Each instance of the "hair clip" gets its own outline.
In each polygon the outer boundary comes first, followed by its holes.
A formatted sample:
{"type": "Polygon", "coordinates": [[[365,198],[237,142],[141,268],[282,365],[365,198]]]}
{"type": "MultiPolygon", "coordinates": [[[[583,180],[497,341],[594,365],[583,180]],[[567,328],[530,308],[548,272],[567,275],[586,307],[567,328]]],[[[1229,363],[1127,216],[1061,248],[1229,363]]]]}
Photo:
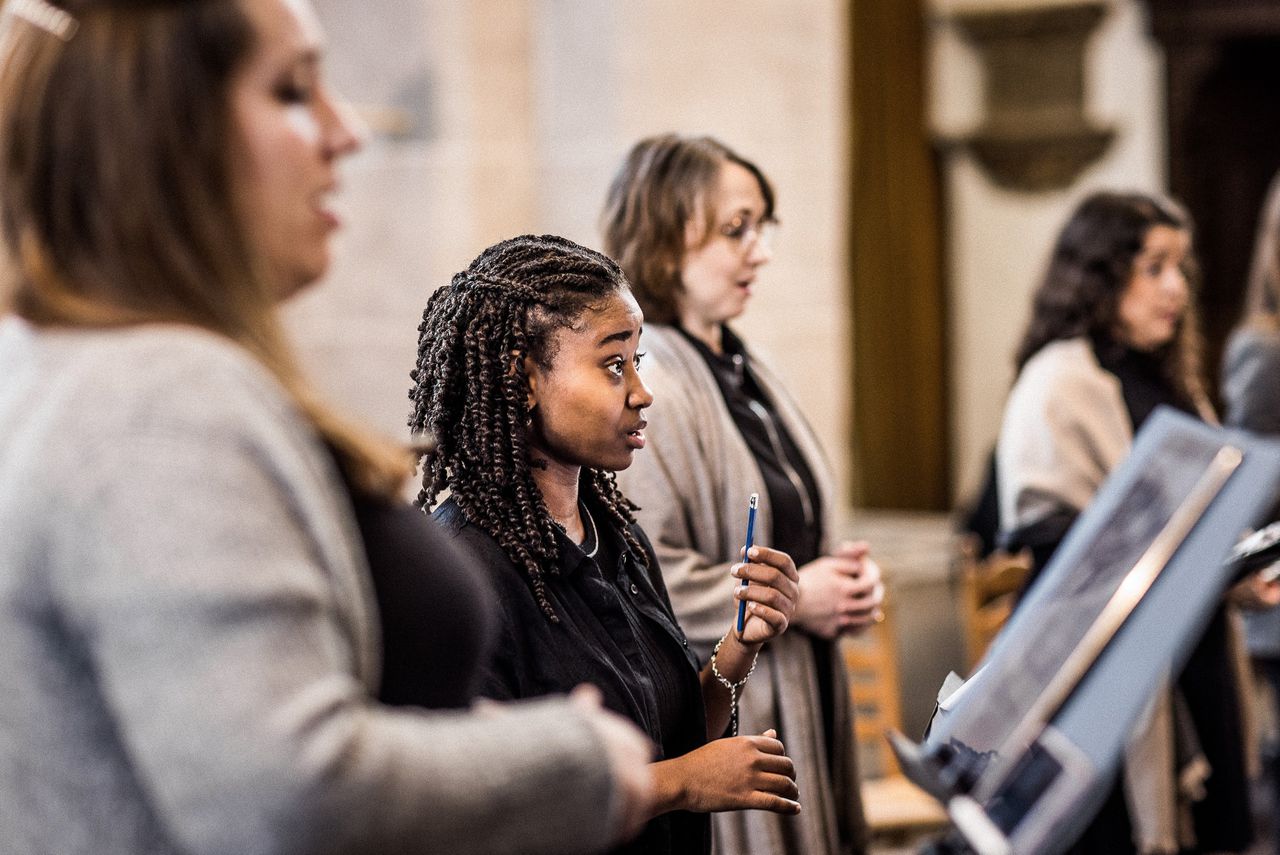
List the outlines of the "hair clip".
{"type": "Polygon", "coordinates": [[[9,13],[55,36],[64,42],[68,41],[74,36],[79,25],[78,21],[68,12],[52,5],[44,0],[10,0],[5,8],[9,13]]]}

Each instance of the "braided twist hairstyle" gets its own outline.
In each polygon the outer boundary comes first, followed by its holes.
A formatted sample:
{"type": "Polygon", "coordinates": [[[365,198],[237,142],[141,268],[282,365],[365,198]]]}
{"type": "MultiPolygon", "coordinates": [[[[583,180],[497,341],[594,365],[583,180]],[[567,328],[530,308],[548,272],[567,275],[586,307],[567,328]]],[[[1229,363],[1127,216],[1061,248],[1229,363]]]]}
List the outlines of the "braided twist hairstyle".
{"type": "MultiPolygon", "coordinates": [[[[529,385],[522,358],[529,356],[543,369],[551,370],[556,354],[557,331],[572,327],[584,313],[601,307],[610,296],[630,285],[614,260],[562,237],[524,235],[488,247],[447,285],[432,293],[422,317],[416,366],[412,372],[410,429],[432,434],[436,448],[424,457],[423,485],[416,504],[427,512],[435,508],[441,493],[447,489],[467,520],[490,534],[514,563],[527,571],[534,596],[548,620],[559,622],[545,591],[545,577],[558,571],[557,527],[534,480],[528,443],[531,415],[527,405],[529,385]]],[[[617,489],[615,473],[584,467],[579,485],[605,507],[637,555],[646,556],[630,529],[635,507],[617,489]]]]}

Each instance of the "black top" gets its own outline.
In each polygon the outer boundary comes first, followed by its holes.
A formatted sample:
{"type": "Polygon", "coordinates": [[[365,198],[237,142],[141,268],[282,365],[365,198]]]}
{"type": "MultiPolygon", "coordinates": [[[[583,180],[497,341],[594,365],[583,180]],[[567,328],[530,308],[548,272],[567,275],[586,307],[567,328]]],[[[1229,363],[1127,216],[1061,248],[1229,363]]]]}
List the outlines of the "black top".
{"type": "Polygon", "coordinates": [[[979,490],[961,510],[960,527],[962,531],[973,534],[978,540],[978,558],[986,558],[999,546],[999,499],[995,449],[989,454],[982,484],[979,490]]]}
{"type": "MultiPolygon", "coordinates": [[[[1177,682],[1212,773],[1206,782],[1206,797],[1191,807],[1198,852],[1240,852],[1249,846],[1252,836],[1239,689],[1235,679],[1225,611],[1219,609],[1192,653],[1177,682]]],[[[1128,348],[1108,337],[1094,337],[1091,344],[1100,365],[1120,381],[1123,398],[1135,435],[1158,405],[1168,405],[1196,416],[1194,408],[1164,378],[1157,355],[1128,348]]],[[[1070,852],[1082,854],[1102,851],[1119,853],[1134,852],[1128,815],[1118,782],[1099,814],[1070,852]]],[[[1034,574],[1038,575],[1066,534],[1065,525],[1056,538],[1042,540],[1036,549],[1034,574]]],[[[1063,520],[1069,523],[1074,513],[1063,520]]]]}
{"type": "Polygon", "coordinates": [[[772,522],[769,545],[790,555],[798,567],[819,557],[823,537],[820,493],[809,465],[782,420],[778,418],[776,408],[754,375],[750,358],[741,340],[726,326],[722,326],[722,354],[716,354],[700,340],[680,328],[681,333],[697,350],[712,372],[736,428],[748,446],[764,478],[772,522]]]}
{"type": "MultiPolygon", "coordinates": [[[[545,577],[547,598],[559,620],[553,623],[536,603],[525,568],[515,566],[492,536],[469,522],[451,499],[433,513],[457,546],[482,565],[494,587],[499,618],[498,641],[482,680],[481,695],[497,699],[518,699],[565,692],[584,682],[600,688],[605,706],[635,722],[658,745],[658,759],[680,756],[706,743],[706,720],[697,661],[675,619],[651,546],[639,526],[630,527],[646,555],[635,555],[607,511],[591,501],[584,502],[587,538],[581,547],[562,534],[559,561],[545,577]],[[593,530],[598,548],[592,553],[593,530]]],[[[710,851],[710,823],[707,814],[671,812],[651,820],[636,840],[614,851],[622,853],[688,853],[702,855],[710,851]]]]}
{"type": "Polygon", "coordinates": [[[496,612],[488,585],[475,563],[450,544],[442,529],[419,510],[401,502],[367,495],[346,485],[369,565],[382,631],[382,679],[378,697],[383,703],[438,708],[465,708],[478,694],[483,666],[496,640],[496,612]]]}
{"type": "Polygon", "coordinates": [[[1198,416],[1192,404],[1176,392],[1164,375],[1161,364],[1162,356],[1156,353],[1137,350],[1122,344],[1109,337],[1095,336],[1091,338],[1093,351],[1101,367],[1113,375],[1120,381],[1122,394],[1135,434],[1139,431],[1154,409],[1161,405],[1171,406],[1193,416],[1198,416]]]}

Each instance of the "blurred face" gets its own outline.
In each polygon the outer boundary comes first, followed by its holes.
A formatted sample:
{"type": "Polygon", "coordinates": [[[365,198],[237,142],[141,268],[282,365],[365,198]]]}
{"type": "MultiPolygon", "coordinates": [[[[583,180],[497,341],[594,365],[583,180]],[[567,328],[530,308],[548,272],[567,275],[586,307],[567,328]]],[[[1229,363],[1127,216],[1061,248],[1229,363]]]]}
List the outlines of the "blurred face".
{"type": "Polygon", "coordinates": [[[751,172],[737,163],[727,162],[721,166],[714,191],[708,201],[713,213],[711,232],[706,234],[705,216],[694,217],[686,226],[686,249],[681,266],[683,290],[677,295],[680,321],[685,330],[707,342],[709,337],[719,344],[718,328],[721,324],[742,314],[749,298],[758,269],[772,258],[766,240],[762,236],[765,200],[759,183],[751,172]]]}
{"type": "Polygon", "coordinates": [[[1121,340],[1135,349],[1148,351],[1157,349],[1173,340],[1190,299],[1190,290],[1183,270],[1190,248],[1190,236],[1186,231],[1156,224],[1147,231],[1142,248],[1135,260],[1132,274],[1118,304],[1117,318],[1121,340]]]}
{"type": "Polygon", "coordinates": [[[288,296],[320,277],[330,265],[330,236],[341,224],[328,199],[338,188],[336,163],[359,147],[359,138],[324,83],[321,71],[322,33],[308,0],[245,0],[243,6],[256,31],[256,50],[232,83],[231,108],[240,143],[234,162],[238,194],[250,241],[267,266],[281,297],[288,296]]]}
{"type": "Polygon", "coordinates": [[[643,316],[632,294],[622,289],[610,297],[598,310],[585,312],[571,328],[559,330],[554,337],[555,354],[548,371],[529,358],[524,361],[530,385],[529,404],[535,407],[529,443],[535,455],[553,465],[570,468],[583,466],[615,471],[629,468],[635,451],[644,447],[644,409],[652,404],[652,395],[638,375],[640,356],[637,352],[643,316]]]}

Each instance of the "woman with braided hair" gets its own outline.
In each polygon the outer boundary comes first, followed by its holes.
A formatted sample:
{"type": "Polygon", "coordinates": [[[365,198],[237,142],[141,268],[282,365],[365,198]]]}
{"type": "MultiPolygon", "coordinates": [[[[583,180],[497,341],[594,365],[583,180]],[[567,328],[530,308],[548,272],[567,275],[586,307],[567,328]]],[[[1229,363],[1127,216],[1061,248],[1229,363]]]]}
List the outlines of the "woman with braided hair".
{"type": "MultiPolygon", "coordinates": [[[[482,693],[498,699],[533,697],[592,682],[602,691],[605,705],[639,723],[659,747],[653,766],[657,802],[652,820],[635,842],[621,851],[651,853],[706,853],[711,846],[707,812],[755,808],[789,815],[799,811],[792,764],[773,733],[717,739],[736,718],[736,700],[762,644],[785,631],[795,606],[797,573],[789,556],[758,546],[731,573],[753,584],[733,588],[747,608],[744,627],[724,634],[702,670],[676,621],[651,546],[633,516],[634,506],[619,493],[614,477],[644,445],[645,411],[653,401],[638,372],[642,315],[624,276],[614,261],[563,238],[522,236],[490,247],[430,298],[421,327],[410,427],[433,434],[438,448],[426,458],[420,502],[453,536],[453,542],[486,567],[497,594],[501,629],[482,693]]],[[[735,612],[726,596],[722,620],[731,623],[735,612]]]]}

